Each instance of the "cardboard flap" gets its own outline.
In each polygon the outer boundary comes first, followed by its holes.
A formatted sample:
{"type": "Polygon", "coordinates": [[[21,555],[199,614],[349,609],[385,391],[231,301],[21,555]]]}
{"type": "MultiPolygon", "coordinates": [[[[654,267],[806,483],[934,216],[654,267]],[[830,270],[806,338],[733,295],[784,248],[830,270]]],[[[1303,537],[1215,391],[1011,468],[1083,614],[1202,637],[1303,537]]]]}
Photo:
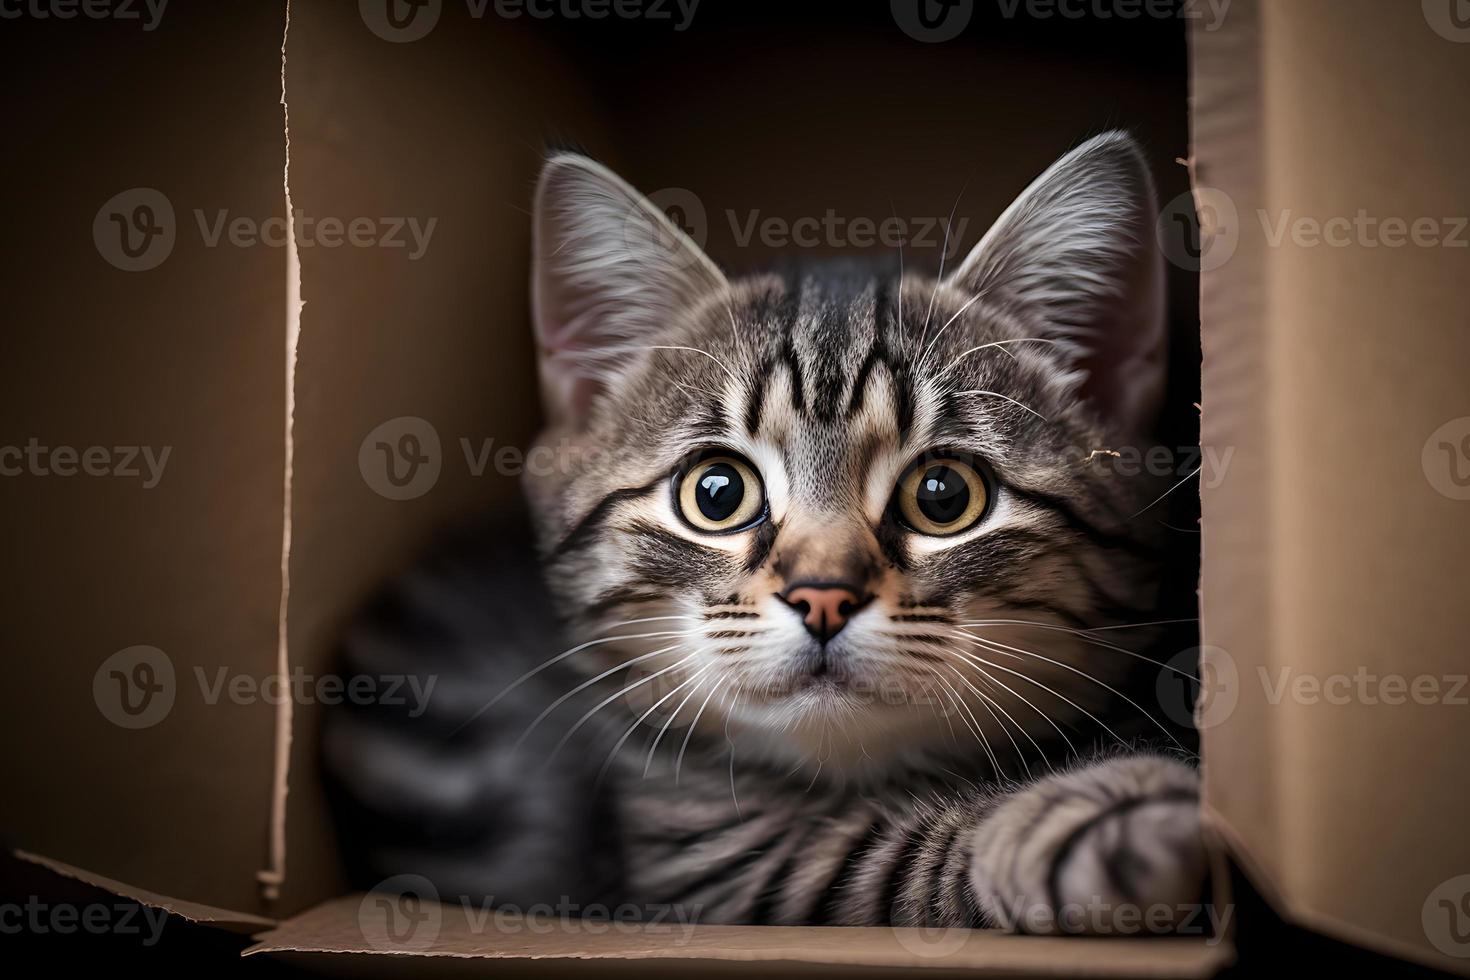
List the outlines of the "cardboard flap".
{"type": "Polygon", "coordinates": [[[285,261],[272,233],[284,225],[279,51],[284,9],[274,3],[232,6],[176,4],[150,30],[119,20],[6,17],[3,30],[14,51],[40,52],[21,69],[37,99],[13,101],[6,127],[8,186],[34,209],[0,229],[8,273],[0,448],[0,512],[6,513],[4,646],[7,667],[0,705],[8,750],[0,755],[4,834],[14,845],[199,901],[260,911],[257,881],[270,800],[280,573],[285,261]]]}
{"type": "Polygon", "coordinates": [[[642,961],[642,972],[717,966],[722,963],[959,970],[978,976],[1209,977],[1232,960],[1227,944],[1204,939],[1118,938],[1097,939],[1022,937],[987,930],[794,927],[693,926],[676,922],[651,924],[512,915],[501,911],[425,901],[401,907],[399,897],[372,893],[345,897],[315,907],[266,934],[244,954],[381,954],[384,959],[411,960],[403,969],[420,971],[426,958],[508,961],[551,969],[579,961],[642,961]]]}
{"type": "Polygon", "coordinates": [[[160,910],[189,922],[221,929],[243,935],[253,934],[277,925],[274,920],[247,913],[169,897],[121,882],[42,856],[23,851],[14,851],[13,856],[18,860],[43,869],[63,878],[160,910]]]}
{"type": "Polygon", "coordinates": [[[1371,0],[1302,0],[1287,4],[1236,3],[1219,30],[1193,30],[1194,173],[1201,224],[1204,439],[1207,451],[1232,455],[1228,475],[1203,493],[1203,628],[1206,694],[1201,704],[1207,808],[1223,835],[1288,918],[1354,942],[1449,968],[1470,969],[1470,857],[1464,751],[1470,740],[1463,624],[1465,555],[1470,552],[1470,404],[1466,381],[1470,344],[1464,313],[1470,249],[1470,132],[1464,124],[1470,73],[1470,32],[1452,22],[1448,3],[1385,4],[1371,0]]]}

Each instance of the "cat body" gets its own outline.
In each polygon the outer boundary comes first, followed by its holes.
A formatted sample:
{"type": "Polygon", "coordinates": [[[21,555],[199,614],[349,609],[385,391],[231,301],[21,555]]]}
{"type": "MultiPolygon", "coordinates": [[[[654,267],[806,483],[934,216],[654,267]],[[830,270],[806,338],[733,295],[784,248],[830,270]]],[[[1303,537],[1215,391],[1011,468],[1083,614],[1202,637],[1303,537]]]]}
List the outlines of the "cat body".
{"type": "Polygon", "coordinates": [[[551,902],[571,896],[679,909],[705,923],[1001,925],[1031,931],[1105,931],[1129,908],[1163,908],[1179,921],[1202,899],[1206,863],[1198,829],[1197,777],[1158,722],[1139,688],[1159,592],[1158,523],[1135,520],[1162,488],[1097,462],[1148,430],[1163,386],[1162,268],[1153,243],[1153,188],[1137,148],[1122,134],[1105,134],[1074,150],[1041,176],[948,275],[801,268],[731,281],[659,212],[611,172],[578,155],[552,157],[537,188],[534,302],[549,425],[541,440],[558,461],[526,480],[540,562],[529,574],[508,559],[460,582],[460,602],[480,624],[444,633],[440,581],[394,592],[439,644],[400,630],[386,644],[383,616],[349,639],[350,670],[398,658],[457,693],[433,724],[396,725],[397,763],[370,749],[385,723],[361,710],[329,726],[326,758],[358,833],[347,842],[377,874],[422,873],[451,893],[551,902]],[[495,624],[550,605],[558,615],[524,636],[495,624]],[[546,591],[506,603],[496,577],[546,591]]]}

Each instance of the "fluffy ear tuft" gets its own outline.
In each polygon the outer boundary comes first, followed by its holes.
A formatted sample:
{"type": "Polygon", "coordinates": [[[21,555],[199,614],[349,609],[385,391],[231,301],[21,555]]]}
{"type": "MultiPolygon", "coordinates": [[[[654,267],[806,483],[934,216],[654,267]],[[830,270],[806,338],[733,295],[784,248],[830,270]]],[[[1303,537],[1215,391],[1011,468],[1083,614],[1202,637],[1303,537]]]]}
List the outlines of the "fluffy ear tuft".
{"type": "Polygon", "coordinates": [[[1156,244],[1154,190],[1146,162],[1134,141],[1125,133],[1114,131],[1095,137],[1059,159],[1017,198],[948,280],[963,289],[1019,310],[1042,324],[1050,339],[1057,340],[1069,367],[1079,371],[1082,393],[1123,429],[1141,433],[1154,422],[1163,390],[1165,342],[1162,259],[1156,244]]]}
{"type": "Polygon", "coordinates": [[[544,400],[553,425],[581,428],[596,394],[637,356],[672,330],[702,298],[727,286],[724,276],[692,240],[654,205],[606,167],[578,154],[565,153],[552,156],[543,168],[536,191],[533,221],[532,303],[544,400]]]}

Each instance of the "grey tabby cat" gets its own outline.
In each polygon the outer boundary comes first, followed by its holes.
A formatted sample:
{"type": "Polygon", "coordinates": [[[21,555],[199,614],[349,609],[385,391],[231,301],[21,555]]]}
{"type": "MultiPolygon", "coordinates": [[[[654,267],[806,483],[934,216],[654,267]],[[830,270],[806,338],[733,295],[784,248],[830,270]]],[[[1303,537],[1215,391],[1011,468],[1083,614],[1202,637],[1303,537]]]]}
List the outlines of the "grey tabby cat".
{"type": "Polygon", "coordinates": [[[514,571],[516,548],[471,544],[399,584],[348,640],[350,669],[380,671],[393,664],[440,675],[433,708],[420,719],[355,709],[331,721],[326,747],[352,851],[371,877],[408,872],[426,875],[441,892],[527,902],[608,900],[697,910],[700,922],[1000,926],[1037,931],[1108,931],[1121,909],[1154,906],[1182,917],[1203,898],[1206,864],[1198,823],[1197,775],[1181,753],[1139,747],[1157,724],[1129,690],[1147,661],[1121,639],[1146,637],[1159,591],[1157,522],[1132,520],[1159,492],[1147,477],[1123,477],[1096,458],[1148,431],[1162,395],[1165,330],[1151,178],[1132,140],[1109,132],[1065,155],[1024,192],[958,267],[940,277],[833,269],[730,280],[654,206],[604,167],[573,153],[550,158],[536,193],[533,301],[550,425],[541,440],[558,462],[526,480],[545,581],[569,635],[556,647],[534,572],[514,571]]]}

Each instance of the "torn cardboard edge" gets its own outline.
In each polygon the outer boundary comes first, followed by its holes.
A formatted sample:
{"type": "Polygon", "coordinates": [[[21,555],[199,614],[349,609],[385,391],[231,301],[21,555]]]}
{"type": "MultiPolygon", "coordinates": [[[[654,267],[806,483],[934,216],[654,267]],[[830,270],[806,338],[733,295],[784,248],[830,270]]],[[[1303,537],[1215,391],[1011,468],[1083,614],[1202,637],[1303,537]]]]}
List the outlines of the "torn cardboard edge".
{"type": "MultiPolygon", "coordinates": [[[[280,555],[280,597],[277,621],[277,671],[282,679],[290,674],[288,619],[290,592],[290,564],[292,537],[294,460],[295,385],[303,303],[301,296],[301,270],[290,184],[290,120],[286,86],[287,55],[290,27],[290,1],[286,1],[280,53],[280,100],[284,140],[283,189],[287,219],[286,276],[284,447],[281,550],[280,555]]],[[[264,902],[277,901],[286,872],[287,805],[293,718],[292,698],[282,698],[276,706],[274,759],[268,834],[267,866],[257,873],[264,902]]]]}
{"type": "Polygon", "coordinates": [[[13,855],[17,860],[42,868],[54,874],[167,913],[194,924],[205,925],[243,935],[253,935],[277,926],[277,922],[272,919],[204,904],[177,899],[108,878],[63,862],[22,850],[14,850],[13,855]]]}
{"type": "MultiPolygon", "coordinates": [[[[1071,972],[1101,977],[1211,977],[1235,959],[1227,940],[1186,937],[1050,937],[1014,935],[993,930],[644,924],[544,919],[425,901],[408,910],[412,919],[395,919],[393,909],[368,905],[376,896],[358,894],[329,901],[279,925],[242,954],[372,955],[536,962],[659,960],[691,964],[752,963],[837,967],[961,970],[976,976],[1049,976],[1071,972]]],[[[381,894],[375,899],[387,904],[395,899],[381,894]]]]}

